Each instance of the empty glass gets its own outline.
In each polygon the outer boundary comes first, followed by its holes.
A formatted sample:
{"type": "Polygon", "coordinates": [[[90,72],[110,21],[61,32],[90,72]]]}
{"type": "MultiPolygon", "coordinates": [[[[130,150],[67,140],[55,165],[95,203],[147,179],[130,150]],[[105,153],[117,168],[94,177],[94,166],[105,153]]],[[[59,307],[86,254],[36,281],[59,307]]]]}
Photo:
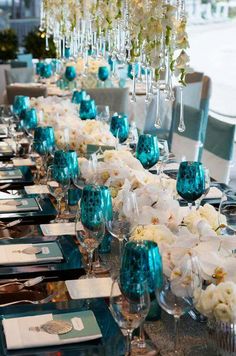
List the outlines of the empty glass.
{"type": "Polygon", "coordinates": [[[37,113],[35,109],[33,108],[28,108],[22,112],[20,116],[21,122],[22,127],[28,130],[31,130],[36,128],[38,123],[37,113]]]}
{"type": "Polygon", "coordinates": [[[108,123],[110,118],[110,115],[109,106],[99,105],[97,107],[97,120],[98,120],[108,123]]]}
{"type": "Polygon", "coordinates": [[[236,235],[236,193],[232,190],[226,190],[223,194],[221,200],[219,210],[219,225],[223,225],[222,229],[225,224],[225,220],[222,220],[222,215],[226,218],[226,222],[227,226],[225,227],[224,228],[226,233],[232,235],[236,235]]]}
{"type": "Polygon", "coordinates": [[[119,141],[119,143],[122,143],[126,141],[129,135],[129,124],[128,117],[124,114],[121,113],[117,113],[112,116],[110,126],[110,130],[114,137],[116,137],[119,141]]]}
{"type": "Polygon", "coordinates": [[[136,152],[136,156],[137,158],[141,163],[145,169],[148,169],[152,167],[158,162],[159,158],[159,150],[157,137],[149,134],[143,134],[139,136],[136,152]]]}
{"type": "Polygon", "coordinates": [[[14,114],[19,115],[25,110],[29,108],[30,106],[30,98],[27,96],[20,95],[16,95],[14,99],[13,108],[13,110],[14,114]]]}
{"type": "Polygon", "coordinates": [[[142,279],[133,281],[125,274],[121,273],[119,277],[113,281],[110,297],[110,306],[111,312],[115,320],[122,330],[127,331],[127,351],[125,355],[130,356],[131,354],[131,350],[132,334],[134,329],[138,328],[145,319],[148,313],[150,306],[150,300],[147,282],[142,279]]]}
{"type": "Polygon", "coordinates": [[[190,253],[185,255],[179,263],[178,267],[171,272],[170,276],[164,276],[164,280],[162,286],[156,289],[156,295],[159,305],[169,314],[174,316],[175,324],[175,333],[174,352],[179,353],[181,348],[179,342],[179,321],[181,316],[189,312],[193,307],[196,302],[202,288],[202,282],[198,260],[198,258],[190,253]]]}
{"type": "Polygon", "coordinates": [[[55,148],[55,137],[54,128],[50,126],[42,127],[40,126],[36,128],[34,132],[34,138],[37,142],[38,140],[42,141],[46,141],[47,143],[47,145],[48,153],[52,153],[55,148]]]}
{"type": "Polygon", "coordinates": [[[64,196],[68,190],[70,185],[70,177],[69,170],[67,167],[59,166],[55,166],[53,165],[48,168],[47,175],[47,186],[52,196],[56,198],[57,204],[58,213],[56,218],[54,222],[61,222],[60,215],[61,217],[62,209],[62,205],[61,203],[64,196]]]}
{"type": "Polygon", "coordinates": [[[99,80],[103,83],[104,86],[104,82],[109,78],[109,74],[110,72],[108,67],[106,66],[101,66],[102,67],[99,67],[98,72],[98,76],[99,80]]]}
{"type": "Polygon", "coordinates": [[[184,161],[186,162],[181,162],[179,168],[177,178],[177,183],[176,188],[178,193],[183,199],[187,201],[190,208],[191,209],[193,202],[194,202],[201,197],[205,190],[205,186],[204,169],[202,163],[196,162],[184,161]]]}

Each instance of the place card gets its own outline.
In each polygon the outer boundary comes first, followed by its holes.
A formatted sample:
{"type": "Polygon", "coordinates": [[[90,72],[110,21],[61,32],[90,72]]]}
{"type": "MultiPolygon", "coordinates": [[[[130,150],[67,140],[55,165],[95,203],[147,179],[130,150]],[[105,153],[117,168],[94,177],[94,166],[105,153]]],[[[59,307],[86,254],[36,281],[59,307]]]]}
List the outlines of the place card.
{"type": "Polygon", "coordinates": [[[40,315],[36,315],[4,319],[3,320],[3,327],[6,340],[7,349],[12,350],[30,348],[34,348],[46,346],[51,346],[89,341],[90,340],[101,338],[102,334],[94,314],[90,309],[85,311],[64,313],[56,314],[52,314],[52,313],[40,315]]]}
{"type": "Polygon", "coordinates": [[[12,160],[13,164],[15,167],[24,166],[35,166],[35,162],[30,158],[22,159],[24,158],[13,158],[12,160]]]}
{"type": "Polygon", "coordinates": [[[115,150],[115,147],[113,146],[97,145],[88,144],[87,147],[87,154],[91,154],[90,155],[99,151],[99,153],[102,153],[107,150],[115,150]]]}
{"type": "Polygon", "coordinates": [[[63,260],[63,256],[60,248],[57,242],[46,242],[48,243],[22,244],[16,244],[0,245],[0,265],[21,265],[50,262],[54,262],[63,260]]]}
{"type": "Polygon", "coordinates": [[[24,189],[27,194],[49,194],[49,191],[47,185],[33,185],[31,186],[25,186],[24,189]]]}
{"type": "Polygon", "coordinates": [[[22,199],[18,198],[20,199],[1,199],[0,202],[0,213],[4,213],[15,212],[19,213],[20,212],[33,211],[37,211],[40,209],[38,204],[35,198],[28,198],[22,199]]]}
{"type": "MultiPolygon", "coordinates": [[[[100,298],[109,297],[111,293],[111,289],[113,281],[110,277],[106,277],[104,278],[91,278],[87,279],[69,280],[65,282],[70,296],[73,300],[74,299],[100,298]]],[[[117,288],[115,295],[119,296],[120,292],[120,291],[118,287],[117,288]]]]}
{"type": "Polygon", "coordinates": [[[56,223],[54,224],[44,224],[40,225],[41,230],[44,236],[56,236],[71,235],[75,235],[75,223],[56,223]]]}
{"type": "Polygon", "coordinates": [[[24,176],[23,175],[20,169],[6,169],[4,170],[0,170],[0,181],[5,180],[13,180],[20,179],[24,176]]]}

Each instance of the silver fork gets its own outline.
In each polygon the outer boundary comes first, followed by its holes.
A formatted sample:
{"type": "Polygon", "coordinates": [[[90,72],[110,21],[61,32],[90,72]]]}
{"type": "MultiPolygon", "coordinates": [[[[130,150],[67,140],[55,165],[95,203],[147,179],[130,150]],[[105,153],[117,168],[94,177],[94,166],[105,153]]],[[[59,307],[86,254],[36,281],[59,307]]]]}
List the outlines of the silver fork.
{"type": "Polygon", "coordinates": [[[2,288],[3,289],[4,289],[10,286],[16,286],[17,291],[19,291],[25,288],[29,288],[38,284],[42,282],[44,278],[44,276],[40,276],[38,277],[32,278],[25,281],[26,282],[22,282],[18,281],[18,280],[3,284],[0,285],[0,292],[2,288]]]}
{"type": "Polygon", "coordinates": [[[40,300],[32,301],[34,300],[30,300],[24,299],[26,300],[20,300],[3,304],[0,304],[0,307],[5,307],[14,305],[23,303],[34,304],[34,305],[45,304],[51,301],[57,294],[57,292],[55,292],[47,297],[40,300]]]}
{"type": "Polygon", "coordinates": [[[12,221],[8,223],[0,222],[0,230],[3,230],[14,227],[14,226],[19,225],[22,221],[22,219],[18,219],[13,221],[12,221]]]}

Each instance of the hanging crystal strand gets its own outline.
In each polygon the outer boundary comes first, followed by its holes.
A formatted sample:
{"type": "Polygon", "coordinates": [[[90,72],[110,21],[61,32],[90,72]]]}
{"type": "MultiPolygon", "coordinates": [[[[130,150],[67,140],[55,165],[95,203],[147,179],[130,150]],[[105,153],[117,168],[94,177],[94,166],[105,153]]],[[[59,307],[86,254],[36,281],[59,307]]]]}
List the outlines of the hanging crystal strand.
{"type": "Polygon", "coordinates": [[[160,103],[161,105],[161,92],[159,87],[157,87],[156,100],[156,119],[154,125],[157,129],[160,129],[162,125],[161,118],[160,103]]]}
{"type": "Polygon", "coordinates": [[[145,88],[146,94],[145,99],[145,103],[148,103],[149,101],[148,95],[149,87],[149,81],[148,70],[148,66],[146,66],[145,71],[145,80],[146,78],[145,84],[145,88]]]}
{"type": "Polygon", "coordinates": [[[132,65],[133,78],[132,93],[131,98],[131,102],[136,103],[136,82],[135,63],[136,65],[135,61],[132,65]]]}
{"type": "Polygon", "coordinates": [[[180,132],[184,132],[186,128],[185,126],[184,119],[183,102],[183,87],[181,86],[179,87],[180,93],[180,116],[178,130],[180,132]]]}
{"type": "Polygon", "coordinates": [[[41,1],[40,10],[40,24],[39,31],[43,32],[45,28],[45,16],[44,5],[43,1],[41,1]]]}
{"type": "Polygon", "coordinates": [[[138,71],[137,82],[140,83],[142,82],[142,70],[141,61],[139,61],[138,67],[138,71]]]}
{"type": "Polygon", "coordinates": [[[45,47],[46,51],[49,51],[49,36],[50,35],[46,34],[45,41],[45,47]]]}

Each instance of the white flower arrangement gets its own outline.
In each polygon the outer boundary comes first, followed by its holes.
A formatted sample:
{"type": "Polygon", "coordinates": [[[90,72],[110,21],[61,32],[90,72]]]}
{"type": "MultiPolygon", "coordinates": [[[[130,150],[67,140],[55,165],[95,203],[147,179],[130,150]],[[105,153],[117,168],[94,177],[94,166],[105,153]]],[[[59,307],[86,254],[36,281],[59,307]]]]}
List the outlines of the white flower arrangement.
{"type": "Polygon", "coordinates": [[[227,281],[216,286],[212,284],[207,287],[206,290],[202,291],[200,296],[196,305],[197,310],[209,318],[215,319],[219,321],[230,323],[236,323],[236,284],[230,281],[227,281]]]}

